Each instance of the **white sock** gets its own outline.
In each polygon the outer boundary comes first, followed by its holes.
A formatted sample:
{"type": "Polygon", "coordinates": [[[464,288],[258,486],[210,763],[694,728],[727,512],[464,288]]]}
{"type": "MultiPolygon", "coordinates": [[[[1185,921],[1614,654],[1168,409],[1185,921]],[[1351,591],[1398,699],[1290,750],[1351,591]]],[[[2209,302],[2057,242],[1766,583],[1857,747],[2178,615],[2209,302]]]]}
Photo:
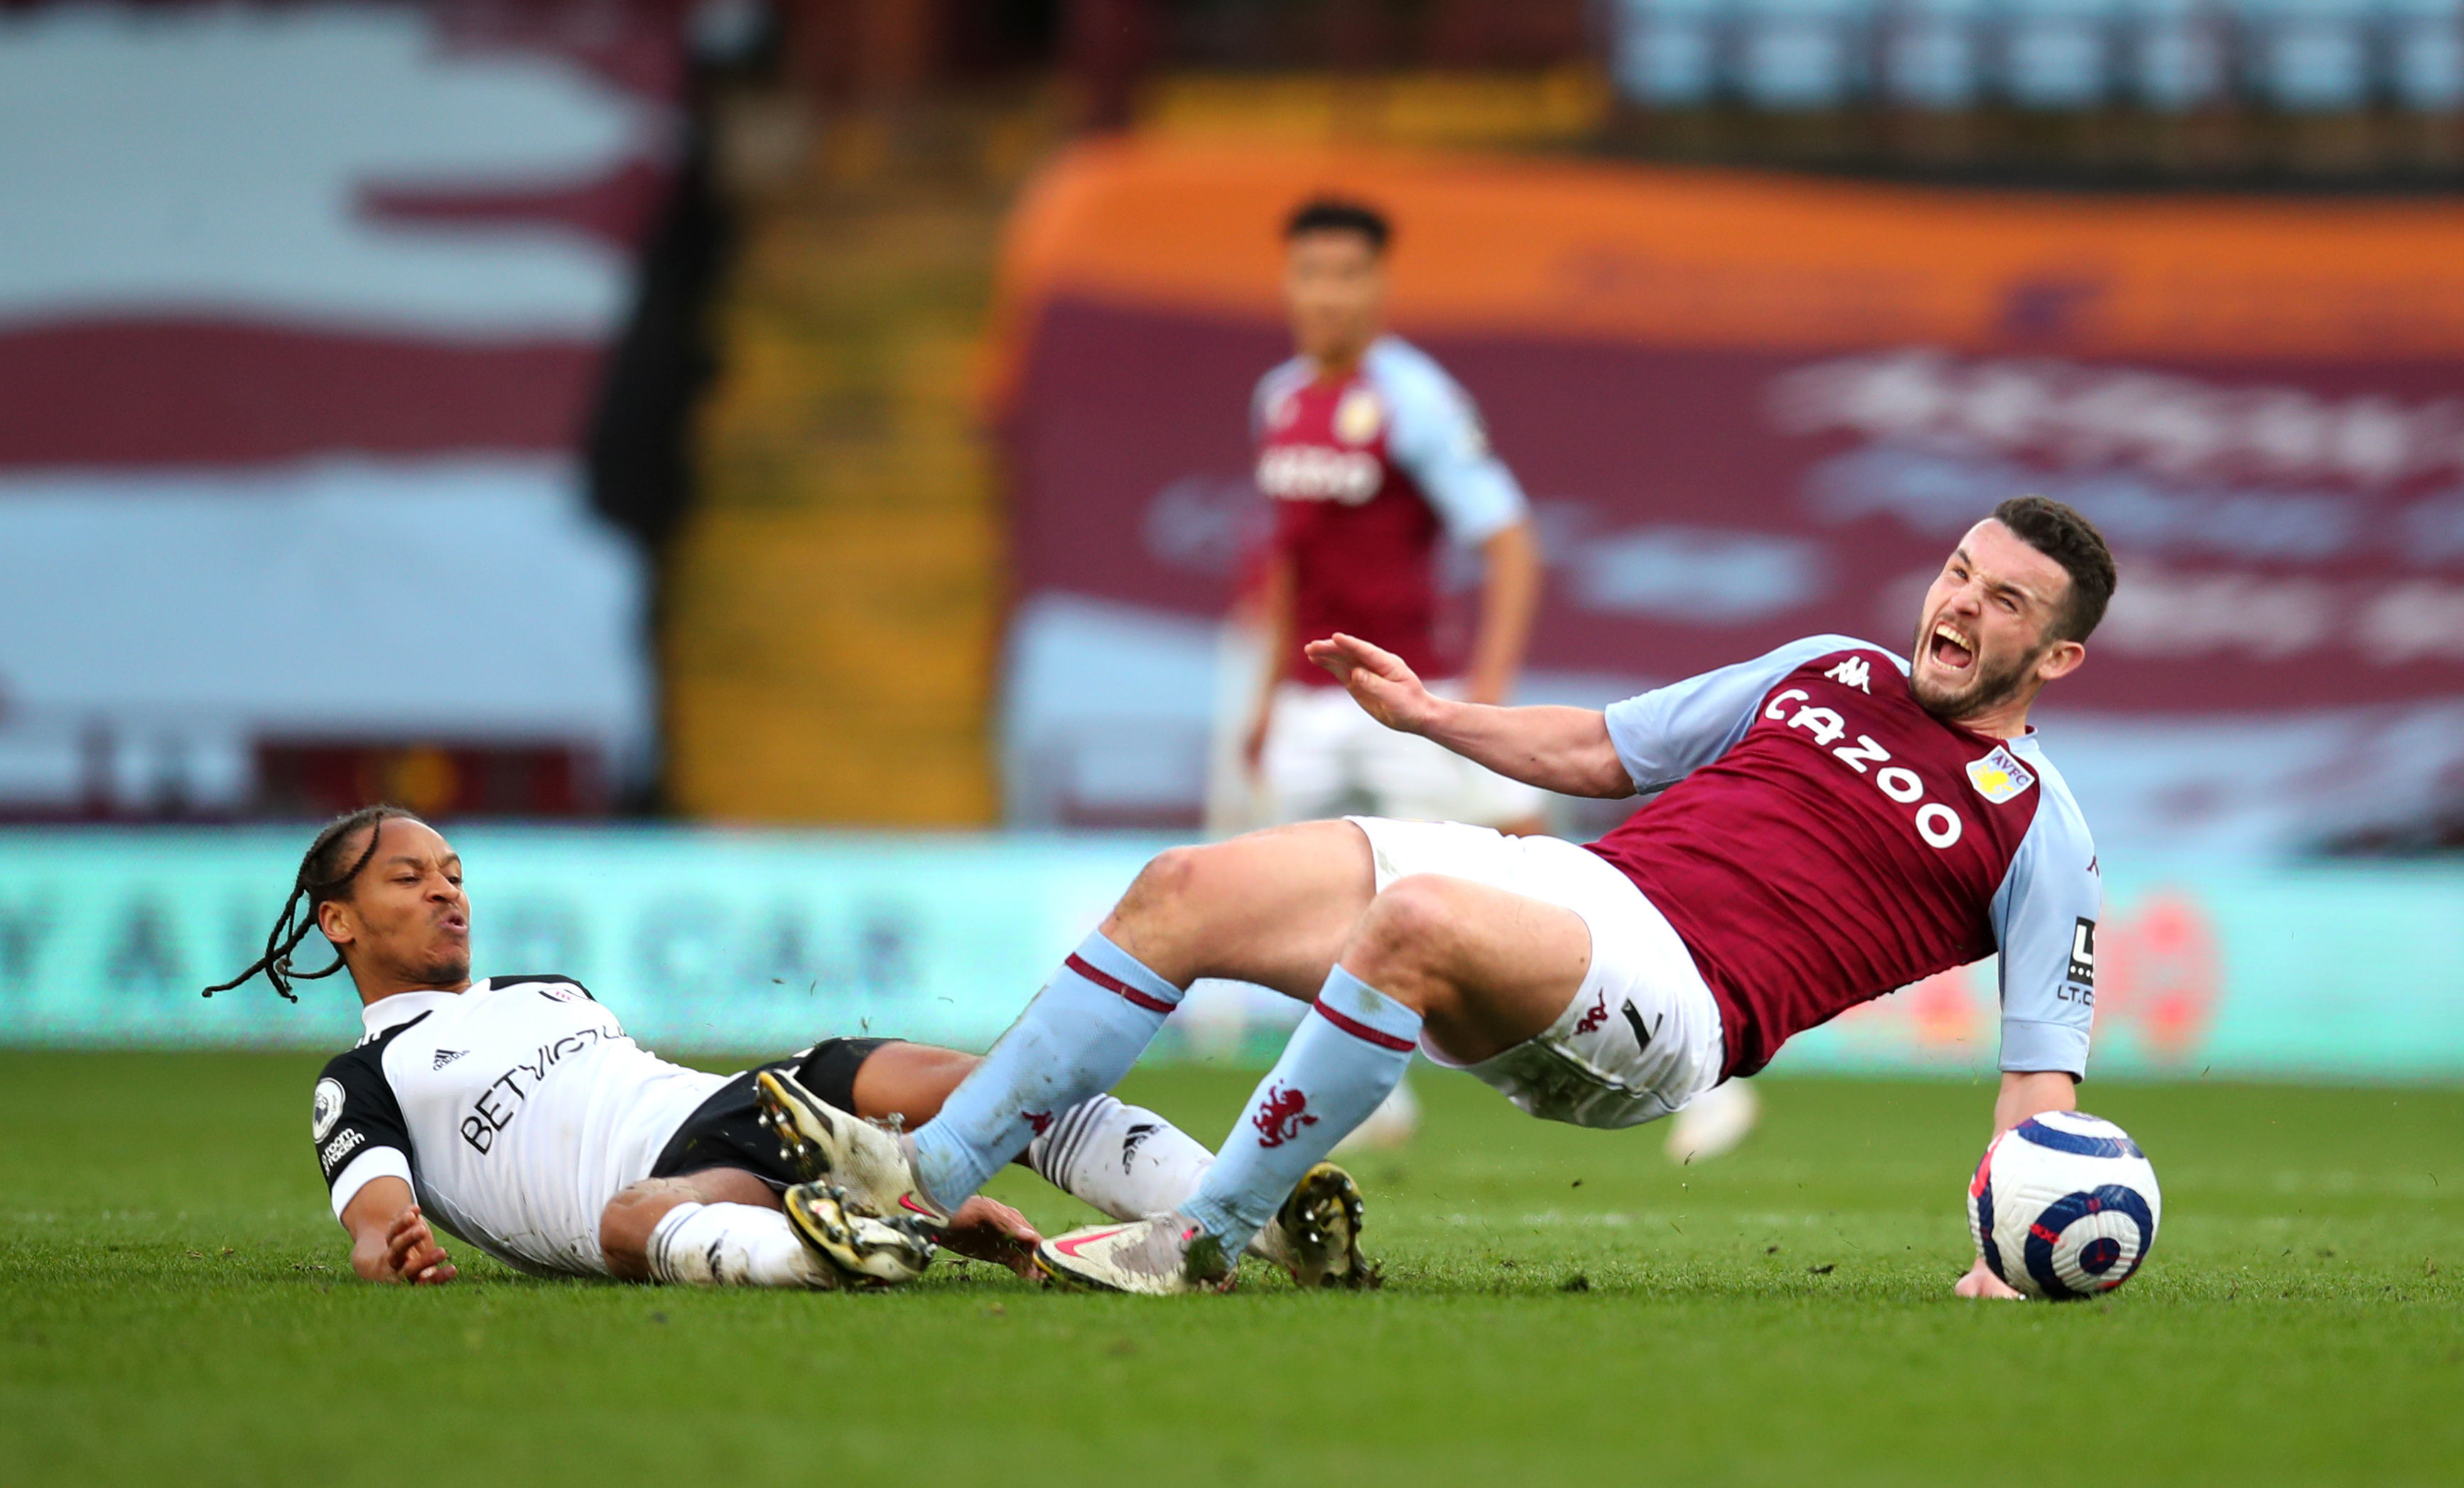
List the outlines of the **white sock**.
{"type": "Polygon", "coordinates": [[[1025,1155],[1028,1166],[1052,1184],[1115,1219],[1131,1220],[1171,1211],[1197,1191],[1199,1181],[1215,1157],[1203,1146],[1152,1111],[1125,1104],[1109,1095],[1099,1095],[1069,1108],[1030,1143],[1025,1155]]]}
{"type": "MultiPolygon", "coordinates": [[[[1174,1210],[1197,1193],[1200,1180],[1217,1160],[1212,1151],[1155,1113],[1105,1095],[1080,1104],[1060,1117],[1046,1132],[1031,1143],[1025,1157],[1028,1166],[1047,1181],[1114,1219],[1133,1220],[1174,1210]]],[[[1272,1261],[1274,1258],[1255,1236],[1247,1245],[1248,1253],[1272,1261]]]]}
{"type": "Polygon", "coordinates": [[[783,1213],[752,1205],[729,1203],[684,1203],[667,1213],[655,1225],[647,1247],[649,1274],[661,1283],[693,1285],[740,1285],[833,1289],[841,1284],[839,1274],[805,1246],[783,1213]]]}

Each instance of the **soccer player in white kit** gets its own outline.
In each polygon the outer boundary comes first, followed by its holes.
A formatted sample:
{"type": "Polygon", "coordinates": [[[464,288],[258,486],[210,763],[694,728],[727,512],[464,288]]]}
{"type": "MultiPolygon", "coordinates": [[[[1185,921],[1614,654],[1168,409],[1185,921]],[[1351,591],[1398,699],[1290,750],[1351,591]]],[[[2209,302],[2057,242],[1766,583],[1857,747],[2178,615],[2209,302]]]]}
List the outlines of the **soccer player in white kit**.
{"type": "MultiPolygon", "coordinates": [[[[2046,1110],[2072,1109],[2088,1053],[2101,878],[2087,824],[2027,719],[2038,692],[2079,667],[2116,581],[2110,552],[2090,523],[2062,504],[2028,496],[2004,503],[1967,532],[1922,600],[1912,655],[1847,636],[1815,636],[1606,709],[1476,707],[1434,696],[1397,657],[1347,635],[1309,647],[1375,717],[1539,785],[1605,798],[1653,794],[1628,821],[1589,847],[1456,825],[1360,818],[1281,828],[1157,857],[1079,953],[1101,976],[1057,975],[924,1129],[897,1138],[835,1122],[831,1171],[930,1211],[961,1201],[1030,1137],[1034,1115],[1106,1086],[1136,1057],[1192,978],[1234,976],[1314,1000],[1193,1197],[1169,1214],[1047,1238],[1037,1259],[1056,1279],[1149,1294],[1222,1288],[1232,1256],[1293,1180],[1380,1101],[1417,1049],[1467,1070],[1537,1117],[1603,1128],[1665,1117],[1723,1080],[1760,1069],[1790,1036],[1925,975],[1999,952],[2003,1020],[1996,1132],[2046,1110]]],[[[1962,1295],[2013,1295],[1979,1262],[1957,1284],[1962,1295]]]]}
{"type": "MultiPolygon", "coordinates": [[[[722,1076],[679,1066],[640,1048],[580,983],[554,974],[470,978],[469,910],[460,860],[435,829],[397,807],[369,807],[333,821],[312,842],[263,957],[210,996],[262,971],[287,998],[291,981],[348,971],[362,996],[365,1037],[327,1064],[315,1089],[310,1135],[360,1277],[434,1285],[457,1274],[434,1235],[437,1226],[517,1269],[539,1275],[607,1275],[630,1280],[827,1288],[913,1279],[939,1244],[1023,1268],[1036,1233],[1008,1207],[975,1198],[946,1216],[870,1213],[816,1176],[800,1140],[777,1120],[783,1104],[826,1099],[863,1117],[924,1125],[977,1061],[967,1054],[886,1039],[833,1039],[756,1070],[722,1076]],[[323,971],[295,972],[290,955],[310,930],[320,930],[339,954],[323,971]]],[[[1157,1115],[1100,1094],[1050,1114],[1023,1159],[1050,1181],[1110,1214],[1132,1218],[1182,1201],[1213,1156],[1157,1115]]],[[[1356,1267],[1357,1191],[1329,1164],[1296,1194],[1288,1218],[1265,1230],[1257,1253],[1311,1284],[1356,1267]]]]}

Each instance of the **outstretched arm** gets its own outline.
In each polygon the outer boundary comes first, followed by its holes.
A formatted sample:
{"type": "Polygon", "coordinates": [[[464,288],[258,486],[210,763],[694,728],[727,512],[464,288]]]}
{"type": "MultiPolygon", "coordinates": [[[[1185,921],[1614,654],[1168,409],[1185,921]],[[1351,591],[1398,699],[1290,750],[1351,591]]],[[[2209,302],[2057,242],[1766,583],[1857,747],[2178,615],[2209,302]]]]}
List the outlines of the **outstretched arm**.
{"type": "MultiPolygon", "coordinates": [[[[1994,1109],[1993,1136],[1997,1137],[2034,1116],[2049,1110],[2076,1110],[2076,1081],[2065,1071],[2003,1073],[1994,1109]]],[[[2022,1295],[1996,1277],[1979,1257],[1955,1285],[1956,1295],[1974,1298],[2017,1299],[2022,1295]]]]}
{"type": "Polygon", "coordinates": [[[1454,701],[1433,695],[1401,659],[1365,641],[1341,633],[1307,646],[1308,657],[1342,681],[1358,705],[1386,727],[1426,737],[1499,774],[1548,790],[1576,796],[1616,799],[1634,795],[1634,785],[1611,740],[1602,712],[1568,707],[1506,708],[1454,701]]]}

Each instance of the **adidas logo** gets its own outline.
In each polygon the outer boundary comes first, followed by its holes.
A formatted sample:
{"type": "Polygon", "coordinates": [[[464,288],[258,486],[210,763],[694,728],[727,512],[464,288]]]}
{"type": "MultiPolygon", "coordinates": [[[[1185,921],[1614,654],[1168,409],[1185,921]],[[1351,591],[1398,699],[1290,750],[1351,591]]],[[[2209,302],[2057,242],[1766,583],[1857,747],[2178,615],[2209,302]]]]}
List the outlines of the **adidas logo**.
{"type": "Polygon", "coordinates": [[[465,1056],[470,1051],[464,1050],[453,1050],[438,1049],[433,1056],[432,1070],[440,1070],[448,1064],[465,1056]]]}

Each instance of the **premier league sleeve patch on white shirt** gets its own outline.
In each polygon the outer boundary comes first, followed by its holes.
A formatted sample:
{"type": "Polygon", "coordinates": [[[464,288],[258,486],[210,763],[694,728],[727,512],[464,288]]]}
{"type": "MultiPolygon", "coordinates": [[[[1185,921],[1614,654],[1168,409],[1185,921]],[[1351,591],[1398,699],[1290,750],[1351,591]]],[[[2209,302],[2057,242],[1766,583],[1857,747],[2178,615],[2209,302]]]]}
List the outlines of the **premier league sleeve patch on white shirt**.
{"type": "Polygon", "coordinates": [[[341,1116],[345,1102],[345,1092],[340,1082],[331,1078],[319,1079],[315,1090],[312,1116],[312,1141],[322,1143],[341,1116]]]}
{"type": "Polygon", "coordinates": [[[1966,771],[1976,790],[1990,801],[1996,804],[2008,802],[2024,793],[2035,783],[2035,777],[2007,748],[1997,747],[1987,755],[1968,763],[1966,771]]]}

